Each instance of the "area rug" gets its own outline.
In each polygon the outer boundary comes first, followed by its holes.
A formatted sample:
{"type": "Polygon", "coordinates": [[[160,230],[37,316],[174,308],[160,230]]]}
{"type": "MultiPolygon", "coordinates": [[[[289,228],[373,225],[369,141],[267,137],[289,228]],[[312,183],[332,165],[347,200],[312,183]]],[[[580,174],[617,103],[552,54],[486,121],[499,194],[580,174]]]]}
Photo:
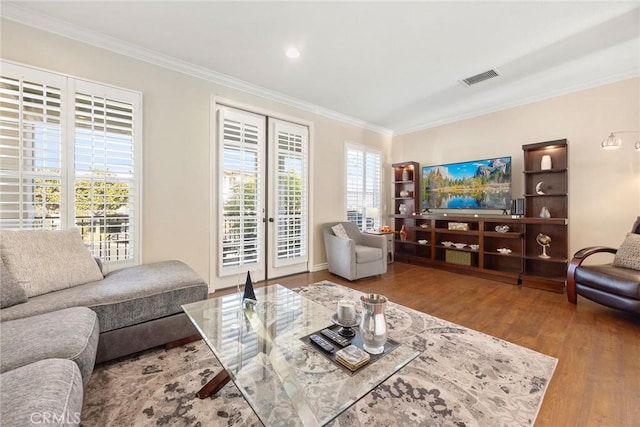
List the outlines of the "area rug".
{"type": "MultiPolygon", "coordinates": [[[[390,302],[387,311],[390,337],[421,352],[412,362],[379,386],[332,422],[330,426],[522,426],[533,425],[558,359],[390,302]]],[[[200,401],[194,393],[220,370],[220,366],[205,343],[201,341],[169,350],[157,349],[97,366],[89,383],[82,414],[82,426],[258,426],[262,425],[231,381],[216,395],[200,401]]],[[[292,290],[333,310],[338,299],[359,299],[361,292],[325,281],[292,290]]],[[[290,420],[282,419],[282,425],[296,425],[290,420]]]]}

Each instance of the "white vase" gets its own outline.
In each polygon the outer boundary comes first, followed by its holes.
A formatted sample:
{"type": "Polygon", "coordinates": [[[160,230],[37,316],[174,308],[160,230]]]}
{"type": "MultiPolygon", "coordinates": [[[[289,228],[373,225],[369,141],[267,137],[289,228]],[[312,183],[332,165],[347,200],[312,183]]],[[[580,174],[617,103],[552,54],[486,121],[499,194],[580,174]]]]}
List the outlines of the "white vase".
{"type": "Polygon", "coordinates": [[[539,215],[541,219],[542,218],[547,219],[551,217],[551,216],[550,212],[546,206],[543,206],[541,210],[539,215]]]}
{"type": "Polygon", "coordinates": [[[410,180],[409,175],[409,170],[406,168],[404,168],[402,174],[402,181],[408,181],[410,180]]]}
{"type": "Polygon", "coordinates": [[[399,213],[402,215],[406,214],[407,210],[407,208],[406,204],[400,204],[399,207],[399,213]]]}
{"type": "Polygon", "coordinates": [[[550,155],[543,155],[541,161],[541,170],[548,170],[552,168],[552,163],[550,155]]]}

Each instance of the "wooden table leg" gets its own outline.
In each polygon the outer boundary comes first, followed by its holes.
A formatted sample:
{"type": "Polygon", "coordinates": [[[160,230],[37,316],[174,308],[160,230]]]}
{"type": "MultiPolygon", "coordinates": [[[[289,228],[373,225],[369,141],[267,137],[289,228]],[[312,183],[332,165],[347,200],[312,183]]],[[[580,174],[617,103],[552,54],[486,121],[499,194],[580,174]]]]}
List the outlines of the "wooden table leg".
{"type": "Polygon", "coordinates": [[[221,389],[230,381],[230,377],[226,370],[223,369],[217,374],[195,394],[199,399],[204,399],[216,393],[221,389]]]}

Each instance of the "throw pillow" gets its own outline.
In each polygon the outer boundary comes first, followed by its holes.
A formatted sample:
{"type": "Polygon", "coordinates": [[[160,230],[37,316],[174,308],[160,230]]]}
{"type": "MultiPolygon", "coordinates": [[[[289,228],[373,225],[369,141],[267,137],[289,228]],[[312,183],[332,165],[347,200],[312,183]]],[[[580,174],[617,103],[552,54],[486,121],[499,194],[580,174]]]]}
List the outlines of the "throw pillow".
{"type": "Polygon", "coordinates": [[[10,273],[0,258],[0,308],[6,308],[17,304],[26,302],[28,300],[24,289],[20,287],[16,280],[10,273]]]}
{"type": "Polygon", "coordinates": [[[628,233],[626,238],[618,250],[614,258],[613,265],[615,266],[628,268],[636,270],[640,270],[640,234],[628,233]]]}
{"type": "Polygon", "coordinates": [[[103,279],[100,269],[82,239],[78,229],[63,231],[24,230],[14,231],[2,230],[0,236],[0,249],[2,258],[7,268],[21,287],[25,290],[27,297],[31,297],[103,279]]]}
{"type": "Polygon", "coordinates": [[[337,237],[345,239],[349,239],[349,237],[343,225],[341,224],[337,224],[331,227],[334,233],[337,237]]]}

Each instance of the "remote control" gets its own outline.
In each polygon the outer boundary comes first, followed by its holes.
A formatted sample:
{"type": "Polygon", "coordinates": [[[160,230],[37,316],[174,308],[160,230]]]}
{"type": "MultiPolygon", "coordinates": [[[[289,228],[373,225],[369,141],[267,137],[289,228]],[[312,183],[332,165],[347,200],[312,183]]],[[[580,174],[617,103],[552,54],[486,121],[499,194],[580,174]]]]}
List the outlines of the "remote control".
{"type": "Polygon", "coordinates": [[[350,344],[349,340],[343,337],[334,331],[328,328],[327,328],[323,330],[322,329],[321,334],[327,337],[332,341],[336,343],[342,347],[346,347],[350,344]]]}
{"type": "Polygon", "coordinates": [[[309,336],[309,339],[318,346],[328,353],[334,353],[335,349],[335,347],[318,335],[314,334],[309,336]]]}

